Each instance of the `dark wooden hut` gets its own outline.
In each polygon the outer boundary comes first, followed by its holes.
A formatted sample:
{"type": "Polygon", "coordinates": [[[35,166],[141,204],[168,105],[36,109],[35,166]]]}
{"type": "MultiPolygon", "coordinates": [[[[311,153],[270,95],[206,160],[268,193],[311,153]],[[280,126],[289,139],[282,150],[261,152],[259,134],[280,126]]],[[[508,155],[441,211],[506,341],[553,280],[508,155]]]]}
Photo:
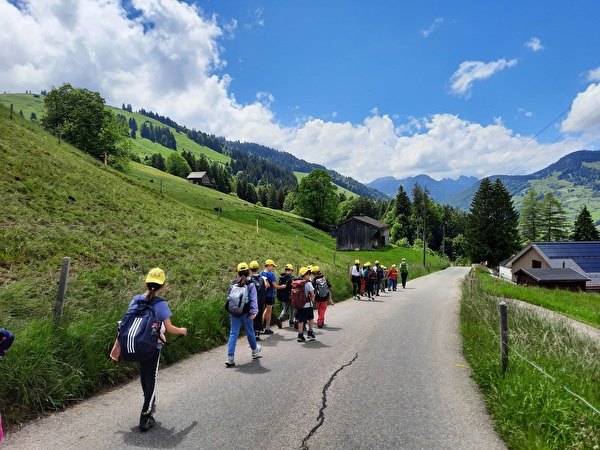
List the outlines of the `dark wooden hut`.
{"type": "Polygon", "coordinates": [[[354,216],[349,219],[336,225],[334,232],[336,239],[336,246],[337,250],[369,250],[390,244],[389,243],[389,235],[390,225],[384,223],[367,216],[354,216]]]}

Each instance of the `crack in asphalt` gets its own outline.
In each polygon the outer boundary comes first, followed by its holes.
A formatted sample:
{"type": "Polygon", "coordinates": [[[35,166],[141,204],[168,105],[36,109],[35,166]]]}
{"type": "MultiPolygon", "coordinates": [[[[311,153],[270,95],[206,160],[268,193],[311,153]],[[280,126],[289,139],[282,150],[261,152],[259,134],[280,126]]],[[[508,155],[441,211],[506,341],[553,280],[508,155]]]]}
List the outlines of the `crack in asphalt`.
{"type": "Polygon", "coordinates": [[[323,425],[325,418],[324,411],[327,406],[327,391],[335,378],[339,372],[340,372],[345,368],[351,365],[358,357],[358,353],[356,353],[354,357],[347,363],[343,365],[334,372],[327,383],[324,386],[322,392],[322,405],[319,411],[317,419],[317,423],[310,431],[302,441],[301,450],[309,450],[308,441],[317,430],[323,425]]]}

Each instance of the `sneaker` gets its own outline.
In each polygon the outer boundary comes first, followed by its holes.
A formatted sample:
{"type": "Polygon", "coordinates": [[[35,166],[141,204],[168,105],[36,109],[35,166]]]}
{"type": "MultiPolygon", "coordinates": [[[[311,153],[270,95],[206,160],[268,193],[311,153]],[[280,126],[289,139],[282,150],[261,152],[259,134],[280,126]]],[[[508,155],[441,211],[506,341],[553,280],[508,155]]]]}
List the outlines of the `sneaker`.
{"type": "Polygon", "coordinates": [[[294,323],[293,319],[292,321],[291,319],[289,322],[289,328],[295,328],[294,323]]]}
{"type": "Polygon", "coordinates": [[[280,330],[282,327],[282,320],[279,316],[276,320],[277,325],[280,330]]]}
{"type": "Polygon", "coordinates": [[[311,341],[313,341],[317,338],[316,337],[312,331],[309,331],[307,335],[308,336],[308,340],[311,341]]]}
{"type": "Polygon", "coordinates": [[[306,342],[306,339],[302,333],[299,333],[297,339],[298,342],[306,342]]]}
{"type": "Polygon", "coordinates": [[[319,328],[323,328],[324,324],[317,324],[318,329],[319,328]]]}
{"type": "Polygon", "coordinates": [[[298,329],[298,322],[296,321],[294,321],[294,328],[297,329],[298,329]]]}
{"type": "Polygon", "coordinates": [[[259,354],[262,350],[262,346],[258,345],[257,345],[256,349],[252,351],[252,358],[258,358],[259,354]]]}
{"type": "Polygon", "coordinates": [[[150,412],[148,413],[142,413],[140,417],[139,428],[142,431],[146,431],[153,427],[156,423],[154,418],[153,418],[151,413],[150,412]]]}
{"type": "Polygon", "coordinates": [[[274,332],[269,328],[267,328],[262,332],[267,335],[274,334],[274,332]]]}
{"type": "Polygon", "coordinates": [[[227,357],[225,364],[227,367],[231,367],[235,366],[234,357],[227,357]]]}

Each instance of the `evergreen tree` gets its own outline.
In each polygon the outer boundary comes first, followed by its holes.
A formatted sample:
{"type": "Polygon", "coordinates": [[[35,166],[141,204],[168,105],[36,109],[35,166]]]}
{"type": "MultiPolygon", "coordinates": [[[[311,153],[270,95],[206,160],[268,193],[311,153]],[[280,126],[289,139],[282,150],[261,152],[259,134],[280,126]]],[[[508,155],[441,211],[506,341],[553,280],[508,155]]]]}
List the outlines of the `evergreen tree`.
{"type": "Polygon", "coordinates": [[[554,196],[551,192],[547,192],[544,197],[541,204],[542,206],[541,215],[543,227],[542,232],[542,237],[546,242],[557,241],[565,239],[567,235],[566,229],[567,227],[567,223],[566,214],[561,204],[554,196]]]}
{"type": "Polygon", "coordinates": [[[523,201],[520,214],[519,227],[522,238],[526,242],[535,242],[539,240],[541,236],[541,207],[542,209],[538,194],[533,188],[529,189],[523,201]]]}
{"type": "Polygon", "coordinates": [[[166,171],[166,163],[164,157],[160,154],[156,153],[158,154],[153,154],[151,157],[151,166],[162,171],[166,171]]]}
{"type": "Polygon", "coordinates": [[[492,266],[497,266],[499,262],[507,258],[519,249],[518,214],[515,209],[510,194],[498,178],[493,185],[488,178],[484,178],[471,203],[471,207],[465,231],[465,235],[468,245],[468,253],[473,262],[487,261],[492,266]]]}
{"type": "Polygon", "coordinates": [[[574,227],[572,235],[572,239],[575,241],[596,241],[600,240],[600,233],[594,223],[591,215],[588,210],[585,204],[582,209],[578,215],[574,223],[574,227]]]}

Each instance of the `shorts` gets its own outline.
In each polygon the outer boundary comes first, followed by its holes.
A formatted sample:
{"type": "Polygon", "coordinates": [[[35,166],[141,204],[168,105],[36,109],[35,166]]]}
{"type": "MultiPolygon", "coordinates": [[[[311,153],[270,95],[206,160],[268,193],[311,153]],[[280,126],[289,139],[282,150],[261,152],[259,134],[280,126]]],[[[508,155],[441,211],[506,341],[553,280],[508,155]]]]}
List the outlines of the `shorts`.
{"type": "Polygon", "coordinates": [[[266,297],[264,302],[265,306],[275,305],[274,304],[275,297],[266,297]]]}
{"type": "Polygon", "coordinates": [[[309,307],[298,310],[296,314],[296,321],[299,322],[307,322],[310,320],[314,320],[314,312],[312,307],[309,307]]]}

